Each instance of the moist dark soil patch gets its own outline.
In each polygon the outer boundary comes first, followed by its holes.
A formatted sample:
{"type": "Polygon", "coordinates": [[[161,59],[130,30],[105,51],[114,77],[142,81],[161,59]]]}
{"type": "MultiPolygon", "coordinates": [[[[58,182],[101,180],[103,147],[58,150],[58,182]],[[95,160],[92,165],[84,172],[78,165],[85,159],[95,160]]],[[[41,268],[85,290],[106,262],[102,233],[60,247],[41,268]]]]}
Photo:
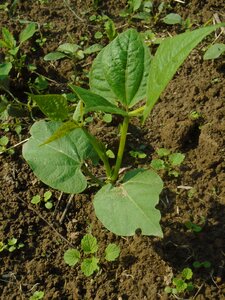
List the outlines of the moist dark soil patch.
{"type": "MultiPolygon", "coordinates": [[[[0,253],[0,289],[1,299],[28,299],[37,289],[45,292],[44,299],[116,299],[121,300],[132,299],[169,299],[174,297],[166,295],[163,288],[171,284],[171,280],[186,267],[191,267],[194,273],[193,280],[195,288],[193,292],[186,295],[181,295],[182,299],[224,299],[225,291],[225,274],[224,270],[225,252],[225,163],[224,159],[225,143],[225,110],[224,57],[214,61],[203,61],[203,48],[214,40],[212,36],[189,56],[161,97],[143,128],[138,119],[130,126],[124,167],[149,166],[151,159],[155,157],[155,150],[162,147],[185,153],[185,160],[180,169],[180,177],[174,178],[162,173],[164,189],[161,195],[159,207],[162,214],[163,239],[138,235],[127,238],[118,237],[106,230],[95,217],[92,204],[94,187],[79,195],[75,195],[63,222],[59,222],[70,196],[52,190],[55,208],[49,211],[42,205],[36,207],[29,202],[35,194],[43,195],[49,188],[37,180],[21,155],[21,148],[16,146],[14,155],[1,154],[0,169],[0,241],[5,242],[10,238],[15,237],[26,246],[11,253],[5,250],[0,253]],[[100,256],[109,242],[115,242],[121,246],[121,254],[118,260],[112,263],[101,262],[101,271],[87,279],[80,270],[80,266],[70,267],[63,262],[63,254],[70,246],[79,247],[81,239],[90,229],[93,235],[98,239],[100,246],[100,256]],[[145,145],[146,159],[133,161],[129,154],[130,150],[137,149],[141,145],[145,145]],[[185,225],[186,220],[203,226],[202,231],[198,233],[188,230],[185,225]],[[194,269],[192,265],[194,261],[208,261],[212,264],[209,269],[204,268],[194,269]],[[193,110],[201,114],[198,120],[192,120],[189,115],[193,110]]],[[[84,47],[99,42],[94,39],[94,33],[102,28],[102,24],[91,23],[88,18],[96,13],[109,15],[114,21],[119,32],[128,27],[127,20],[120,17],[119,12],[126,6],[126,1],[104,1],[96,8],[92,1],[57,1],[19,1],[15,10],[10,12],[0,11],[0,24],[18,35],[24,25],[19,24],[20,19],[38,22],[42,33],[48,39],[43,47],[35,47],[36,51],[30,51],[35,42],[35,37],[25,45],[25,51],[29,54],[27,63],[36,64],[38,72],[51,79],[49,92],[64,92],[68,90],[67,83],[74,74],[86,85],[88,71],[95,54],[75,64],[69,60],[64,60],[51,64],[43,60],[44,55],[56,49],[60,43],[69,42],[71,37],[76,44],[85,35],[84,47]]],[[[172,5],[163,12],[162,17],[170,12],[178,13],[184,18],[189,17],[195,26],[203,24],[217,14],[222,21],[224,17],[224,0],[193,1],[166,1],[172,5]]],[[[118,141],[116,126],[120,120],[116,119],[109,125],[97,120],[91,130],[112,148],[116,149],[118,141]]],[[[159,20],[156,24],[149,26],[159,37],[182,30],[177,26],[167,26],[159,20]]],[[[33,121],[22,119],[23,129],[21,138],[12,132],[6,133],[10,140],[10,146],[29,136],[27,132],[33,121]]],[[[19,91],[16,96],[23,95],[27,89],[26,76],[21,74],[21,87],[13,78],[10,89],[19,91]]],[[[146,24],[136,20],[129,25],[144,31],[146,24]]],[[[161,1],[153,1],[156,10],[161,1]]],[[[104,46],[108,41],[105,36],[101,42],[104,46]]],[[[222,41],[225,35],[221,35],[218,41],[222,41]]]]}

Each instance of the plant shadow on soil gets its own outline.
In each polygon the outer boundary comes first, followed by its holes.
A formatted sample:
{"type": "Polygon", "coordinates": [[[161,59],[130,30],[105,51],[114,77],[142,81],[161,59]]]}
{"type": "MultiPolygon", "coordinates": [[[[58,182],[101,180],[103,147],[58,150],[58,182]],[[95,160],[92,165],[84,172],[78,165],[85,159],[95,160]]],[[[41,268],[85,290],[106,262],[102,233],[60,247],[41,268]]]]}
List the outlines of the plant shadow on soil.
{"type": "MultiPolygon", "coordinates": [[[[214,202],[208,212],[205,223],[202,227],[201,232],[193,232],[184,227],[184,223],[176,222],[168,224],[168,222],[162,222],[165,229],[166,233],[163,239],[153,243],[153,247],[163,260],[169,263],[170,266],[179,272],[182,271],[184,265],[190,266],[196,261],[202,262],[208,260],[211,264],[210,274],[219,281],[224,280],[224,262],[225,246],[224,242],[225,234],[223,219],[225,214],[225,205],[222,205],[217,202],[214,202]],[[210,217],[210,222],[207,221],[210,217]]],[[[200,268],[199,270],[195,270],[195,277],[202,278],[206,280],[210,278],[209,273],[200,268]]]]}

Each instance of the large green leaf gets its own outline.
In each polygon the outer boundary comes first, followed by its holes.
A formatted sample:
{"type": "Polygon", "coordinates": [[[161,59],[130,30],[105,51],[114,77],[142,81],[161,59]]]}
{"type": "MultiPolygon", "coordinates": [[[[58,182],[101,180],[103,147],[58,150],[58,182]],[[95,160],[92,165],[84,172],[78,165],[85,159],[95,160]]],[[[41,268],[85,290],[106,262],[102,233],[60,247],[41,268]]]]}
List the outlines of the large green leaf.
{"type": "Polygon", "coordinates": [[[197,46],[202,40],[205,37],[216,29],[225,25],[221,24],[216,25],[198,29],[193,31],[186,32],[173,37],[165,39],[160,45],[154,57],[151,62],[150,71],[148,80],[147,97],[147,103],[146,108],[143,114],[145,120],[148,115],[154,106],[159,97],[166,87],[169,82],[172,78],[181,64],[182,64],[193,48],[197,46]]]}
{"type": "Polygon", "coordinates": [[[37,104],[41,111],[48,117],[52,120],[58,121],[59,120],[64,120],[68,117],[68,113],[67,98],[62,95],[54,94],[51,94],[47,95],[31,95],[32,100],[34,100],[37,104]]]}
{"type": "Polygon", "coordinates": [[[112,102],[119,101],[126,107],[131,107],[140,100],[146,97],[146,88],[150,62],[150,52],[143,42],[139,34],[133,29],[129,29],[115,38],[112,42],[101,51],[94,61],[90,74],[90,86],[92,91],[97,94],[112,102]]]}
{"type": "Polygon", "coordinates": [[[159,195],[163,187],[163,183],[160,177],[155,172],[148,170],[135,170],[127,173],[125,176],[122,184],[116,187],[111,184],[105,185],[96,195],[94,199],[94,204],[96,215],[106,228],[118,235],[127,236],[134,235],[137,229],[141,229],[143,235],[149,235],[162,236],[163,234],[159,224],[160,218],[160,212],[155,207],[159,200],[159,195]]]}
{"type": "Polygon", "coordinates": [[[34,124],[31,129],[31,136],[27,143],[23,147],[23,155],[26,160],[37,177],[46,184],[65,193],[78,193],[83,191],[87,185],[86,177],[81,173],[81,167],[85,159],[92,158],[95,154],[93,149],[86,136],[81,129],[76,129],[65,136],[56,140],[49,144],[41,146],[62,124],[61,122],[51,122],[39,121],[34,124]]]}
{"type": "Polygon", "coordinates": [[[73,85],[69,85],[70,87],[85,104],[85,112],[96,111],[112,113],[121,115],[126,116],[127,116],[127,112],[119,108],[115,105],[104,98],[103,97],[93,93],[90,91],[73,85]]]}

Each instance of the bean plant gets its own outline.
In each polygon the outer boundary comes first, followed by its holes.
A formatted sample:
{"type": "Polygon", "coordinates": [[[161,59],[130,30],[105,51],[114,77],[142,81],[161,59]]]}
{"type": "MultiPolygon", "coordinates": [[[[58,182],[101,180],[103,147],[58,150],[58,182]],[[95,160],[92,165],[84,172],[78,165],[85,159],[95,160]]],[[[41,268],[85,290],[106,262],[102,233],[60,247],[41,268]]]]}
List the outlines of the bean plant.
{"type": "Polygon", "coordinates": [[[32,127],[30,140],[23,146],[23,155],[26,160],[38,178],[46,184],[63,192],[75,194],[83,192],[91,182],[100,187],[94,198],[93,203],[96,215],[107,229],[118,235],[127,236],[134,235],[137,229],[141,230],[142,234],[147,235],[163,236],[160,224],[160,211],[156,209],[163,186],[162,180],[154,170],[141,168],[130,170],[121,177],[120,172],[130,123],[133,118],[141,117],[143,124],[172,77],[194,47],[205,37],[223,24],[216,25],[202,28],[165,39],[158,48],[154,57],[137,31],[131,28],[120,34],[109,44],[101,50],[93,62],[89,77],[90,90],[70,84],[73,93],[80,99],[72,116],[65,95],[33,95],[32,98],[50,121],[43,120],[36,122],[32,127]],[[88,130],[86,119],[93,112],[109,113],[120,116],[122,122],[119,126],[119,145],[114,164],[106,154],[107,147],[88,130]],[[99,177],[93,171],[98,161],[102,164],[105,170],[105,178],[99,177]]]}

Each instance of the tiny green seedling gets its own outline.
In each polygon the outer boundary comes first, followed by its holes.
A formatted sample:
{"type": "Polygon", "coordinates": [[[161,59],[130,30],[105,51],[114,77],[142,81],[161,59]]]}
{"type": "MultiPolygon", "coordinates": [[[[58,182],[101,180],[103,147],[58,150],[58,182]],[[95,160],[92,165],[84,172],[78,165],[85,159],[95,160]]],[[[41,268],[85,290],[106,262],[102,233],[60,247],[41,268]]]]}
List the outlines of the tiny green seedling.
{"type": "MultiPolygon", "coordinates": [[[[99,247],[96,238],[90,234],[87,234],[82,238],[81,243],[81,252],[76,249],[69,249],[65,252],[64,257],[64,259],[65,263],[72,267],[73,266],[75,266],[82,258],[81,266],[81,270],[85,276],[91,276],[94,272],[98,272],[100,269],[99,263],[101,259],[96,256],[99,247]]],[[[120,251],[120,247],[115,244],[111,243],[106,247],[104,257],[105,260],[110,262],[115,260],[119,257],[120,251]]]]}
{"type": "Polygon", "coordinates": [[[190,221],[188,221],[184,223],[187,229],[192,231],[193,232],[197,233],[201,232],[205,223],[205,218],[203,217],[201,217],[201,220],[200,225],[194,223],[190,221]]]}
{"type": "Polygon", "coordinates": [[[18,239],[17,239],[13,237],[14,238],[8,239],[7,243],[0,242],[0,252],[4,251],[2,250],[7,250],[8,252],[12,252],[16,250],[20,249],[24,247],[24,244],[22,243],[18,243],[18,239]]]}
{"type": "Polygon", "coordinates": [[[181,16],[179,14],[173,13],[171,13],[167,15],[163,18],[164,23],[170,25],[180,24],[182,28],[186,30],[191,28],[192,24],[189,18],[188,18],[185,20],[183,20],[181,16]]]}
{"type": "Polygon", "coordinates": [[[208,48],[203,57],[204,60],[216,59],[223,55],[224,53],[225,55],[225,44],[221,43],[216,43],[212,45],[208,48]]]}
{"type": "MultiPolygon", "coordinates": [[[[130,123],[133,118],[141,117],[143,124],[169,82],[192,49],[198,45],[203,38],[224,24],[218,24],[184,33],[162,41],[153,57],[144,42],[140,34],[134,29],[129,29],[118,35],[115,39],[102,49],[93,62],[89,76],[90,90],[73,85],[69,85],[75,96],[79,101],[75,110],[71,112],[71,108],[65,95],[31,95],[32,99],[51,121],[38,121],[31,127],[31,137],[23,147],[23,155],[38,178],[46,184],[63,192],[74,194],[80,193],[93,183],[98,185],[99,189],[93,200],[96,215],[107,229],[118,235],[127,236],[135,235],[136,229],[140,229],[143,235],[155,235],[162,238],[163,234],[160,224],[160,211],[156,209],[163,186],[162,180],[154,170],[142,168],[131,170],[120,176],[120,170],[122,165],[130,123]],[[85,121],[86,117],[97,112],[118,115],[122,122],[118,126],[120,132],[118,150],[115,160],[110,161],[107,152],[107,146],[90,132],[85,121]],[[105,176],[98,177],[90,171],[96,167],[100,160],[105,170],[105,176]],[[143,106],[135,106],[141,102],[143,106]]],[[[163,155],[162,160],[168,161],[171,174],[176,175],[171,168],[175,168],[180,165],[184,158],[184,154],[174,154],[163,155]]]]}
{"type": "Polygon", "coordinates": [[[151,167],[155,170],[157,171],[162,170],[166,171],[170,177],[171,176],[178,177],[179,175],[179,169],[178,169],[184,160],[185,159],[185,155],[181,153],[177,152],[173,153],[168,149],[164,148],[159,148],[161,149],[156,150],[156,152],[159,158],[157,159],[153,159],[151,163],[151,167]]]}
{"type": "Polygon", "coordinates": [[[35,291],[33,295],[28,299],[31,300],[39,300],[44,298],[44,292],[42,291],[35,291]]]}
{"type": "Polygon", "coordinates": [[[173,287],[166,286],[168,287],[165,288],[165,292],[169,294],[178,295],[188,292],[193,291],[194,287],[193,283],[189,280],[191,280],[193,276],[193,273],[191,269],[189,268],[184,268],[181,274],[177,277],[173,278],[172,283],[173,283],[173,287]]]}
{"type": "Polygon", "coordinates": [[[2,30],[2,39],[0,39],[0,48],[3,48],[5,51],[5,59],[4,57],[5,62],[0,64],[0,76],[7,76],[12,68],[14,67],[17,72],[20,72],[23,67],[25,67],[26,54],[21,54],[21,48],[22,44],[32,37],[35,33],[37,29],[36,28],[36,23],[31,23],[26,26],[24,30],[20,32],[19,36],[19,40],[17,41],[13,35],[7,28],[3,27],[2,30]]]}
{"type": "Polygon", "coordinates": [[[8,150],[7,146],[9,142],[9,138],[6,136],[2,136],[0,139],[0,154],[5,153],[7,153],[11,155],[14,154],[14,149],[10,149],[10,147],[8,150]]]}
{"type": "Polygon", "coordinates": [[[208,269],[211,268],[211,263],[209,261],[205,261],[199,262],[200,261],[195,261],[193,264],[193,266],[195,269],[204,268],[208,269]]]}
{"type": "Polygon", "coordinates": [[[36,205],[42,202],[44,202],[47,209],[51,209],[53,206],[53,204],[51,200],[52,194],[52,192],[51,191],[47,191],[43,194],[45,195],[42,197],[40,195],[36,195],[32,197],[31,203],[36,205]]]}

